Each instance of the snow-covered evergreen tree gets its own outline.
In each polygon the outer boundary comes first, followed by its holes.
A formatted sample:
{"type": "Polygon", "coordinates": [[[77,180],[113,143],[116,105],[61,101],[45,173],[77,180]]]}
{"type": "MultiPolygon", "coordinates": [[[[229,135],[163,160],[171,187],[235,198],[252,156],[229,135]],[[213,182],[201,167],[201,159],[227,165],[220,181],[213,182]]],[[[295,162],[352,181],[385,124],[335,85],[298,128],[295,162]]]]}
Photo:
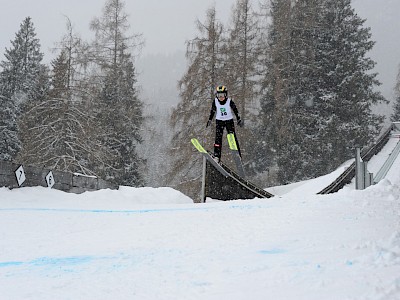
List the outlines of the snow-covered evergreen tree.
{"type": "Polygon", "coordinates": [[[68,31],[64,36],[59,44],[59,54],[52,62],[51,85],[47,94],[41,99],[37,99],[28,104],[26,112],[20,124],[21,131],[23,135],[24,146],[18,158],[25,163],[64,171],[77,172],[89,175],[96,175],[90,168],[89,161],[101,161],[101,157],[92,154],[97,150],[89,134],[95,120],[90,116],[85,108],[82,94],[87,95],[81,87],[78,74],[79,62],[79,56],[81,41],[73,32],[71,24],[68,19],[67,27],[68,31]]]}
{"type": "Polygon", "coordinates": [[[97,82],[96,95],[97,103],[94,105],[97,119],[101,120],[101,126],[97,128],[99,141],[106,146],[112,158],[111,165],[97,165],[97,173],[102,174],[105,178],[123,185],[131,185],[138,186],[143,185],[143,161],[137,154],[136,147],[142,140],[140,132],[143,120],[143,102],[139,99],[134,59],[131,52],[136,50],[141,39],[139,35],[128,36],[126,32],[129,28],[128,17],[124,10],[125,2],[118,0],[108,0],[104,7],[102,16],[93,20],[90,27],[95,33],[95,40],[92,46],[91,58],[97,69],[94,77],[97,82]]]}
{"type": "Polygon", "coordinates": [[[16,102],[23,113],[23,108],[27,101],[36,99],[43,94],[43,87],[40,81],[44,76],[46,69],[42,63],[43,53],[41,52],[39,40],[36,36],[35,27],[30,17],[26,17],[20,26],[20,30],[16,34],[15,39],[11,41],[12,47],[5,50],[5,60],[0,63],[2,69],[1,76],[1,80],[3,87],[3,96],[4,96],[16,102]]]}
{"type": "Polygon", "coordinates": [[[69,172],[76,172],[88,175],[95,175],[93,163],[108,162],[108,156],[103,154],[103,146],[92,138],[92,128],[96,126],[98,121],[85,109],[85,104],[80,94],[81,90],[76,85],[75,69],[72,65],[74,60],[67,48],[63,48],[58,57],[52,61],[52,83],[47,97],[30,108],[26,113],[26,117],[21,124],[22,131],[26,133],[24,147],[20,154],[20,160],[28,164],[69,172]]]}
{"type": "Polygon", "coordinates": [[[351,6],[350,0],[326,0],[322,1],[304,0],[295,1],[273,1],[271,36],[271,54],[267,76],[266,95],[263,105],[265,127],[269,126],[273,127],[279,170],[279,182],[286,183],[301,180],[321,175],[333,170],[345,160],[353,157],[355,145],[367,146],[379,132],[383,117],[372,114],[371,106],[385,99],[373,88],[380,83],[376,79],[376,74],[370,73],[375,63],[366,55],[373,45],[369,28],[363,28],[364,21],[357,16],[351,6]]]}
{"type": "Polygon", "coordinates": [[[104,141],[111,153],[113,158],[112,164],[107,168],[105,173],[106,177],[111,179],[122,185],[139,186],[144,184],[142,171],[144,161],[137,156],[136,149],[137,144],[142,142],[141,133],[141,127],[143,120],[143,103],[139,100],[136,86],[136,76],[134,67],[128,55],[118,68],[117,74],[112,70],[103,80],[104,85],[99,96],[100,103],[102,107],[98,116],[102,122],[101,128],[106,135],[102,134],[104,141]]]}
{"type": "Polygon", "coordinates": [[[0,142],[1,151],[0,158],[8,160],[15,159],[22,146],[21,140],[23,140],[24,132],[19,132],[17,123],[24,119],[24,113],[29,102],[42,98],[45,94],[48,88],[47,68],[42,63],[43,54],[40,51],[40,46],[39,41],[36,37],[35,29],[30,17],[28,17],[20,24],[20,29],[16,34],[15,39],[11,41],[12,47],[5,50],[5,60],[0,62],[1,69],[0,78],[0,103],[1,107],[0,134],[1,135],[0,142]]]}
{"type": "MultiPolygon", "coordinates": [[[[265,7],[270,8],[270,12],[265,14],[265,18],[268,25],[265,29],[267,32],[265,42],[265,50],[261,67],[262,71],[262,76],[260,80],[262,98],[261,105],[260,124],[258,128],[258,135],[260,139],[257,144],[259,151],[254,158],[261,171],[264,168],[274,169],[279,153],[284,152],[284,144],[289,135],[289,112],[288,108],[289,88],[289,73],[291,49],[292,9],[291,0],[274,0],[269,3],[265,3],[265,7]]],[[[280,183],[279,179],[275,179],[275,184],[280,183]]]]}
{"type": "Polygon", "coordinates": [[[391,116],[391,121],[394,122],[400,122],[400,68],[397,77],[396,85],[394,90],[395,94],[395,101],[393,109],[393,112],[391,116]]]}
{"type": "Polygon", "coordinates": [[[376,88],[380,83],[377,79],[377,74],[372,72],[375,62],[368,56],[368,52],[373,48],[375,42],[371,40],[371,33],[370,28],[364,26],[365,21],[359,17],[351,6],[351,0],[326,0],[322,14],[323,18],[320,22],[324,31],[318,31],[318,44],[316,54],[316,59],[320,67],[319,71],[319,90],[316,97],[319,107],[321,124],[319,128],[323,131],[322,139],[327,149],[323,166],[316,171],[316,175],[332,170],[341,164],[346,159],[354,157],[354,150],[356,146],[369,146],[380,132],[384,116],[375,115],[372,111],[372,105],[387,102],[376,88]]]}
{"type": "Polygon", "coordinates": [[[2,86],[0,82],[0,160],[12,161],[15,158],[21,147],[21,143],[18,134],[17,122],[16,117],[16,113],[17,109],[15,101],[9,98],[2,95],[2,86]]]}
{"type": "Polygon", "coordinates": [[[325,142],[322,137],[320,111],[324,109],[318,99],[319,86],[321,81],[318,70],[322,67],[316,54],[319,40],[316,33],[320,27],[318,23],[322,10],[321,1],[309,0],[298,0],[294,6],[291,2],[289,18],[290,22],[288,36],[289,45],[286,59],[288,64],[286,72],[287,76],[285,107],[286,119],[284,135],[278,135],[277,150],[279,169],[278,174],[280,182],[286,183],[294,180],[302,180],[326,173],[326,157],[329,153],[325,147],[325,142]]]}

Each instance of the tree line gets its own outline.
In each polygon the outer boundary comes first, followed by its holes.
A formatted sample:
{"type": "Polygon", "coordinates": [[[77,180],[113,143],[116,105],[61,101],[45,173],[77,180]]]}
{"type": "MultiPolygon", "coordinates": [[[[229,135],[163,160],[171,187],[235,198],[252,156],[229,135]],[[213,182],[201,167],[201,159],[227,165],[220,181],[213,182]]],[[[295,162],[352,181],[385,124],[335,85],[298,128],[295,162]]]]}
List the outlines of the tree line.
{"type": "Polygon", "coordinates": [[[143,178],[144,160],[137,155],[136,148],[142,141],[141,131],[143,103],[138,96],[137,76],[133,56],[142,41],[141,35],[129,35],[129,25],[123,2],[119,0],[108,0],[105,4],[102,17],[93,19],[90,26],[95,36],[94,42],[85,42],[74,31],[68,19],[66,33],[58,44],[56,57],[48,67],[42,62],[43,56],[32,19],[28,17],[23,21],[9,49],[5,50],[5,59],[1,62],[0,85],[0,104],[1,108],[0,129],[0,159],[89,175],[95,175],[122,185],[140,186],[144,184],[143,178]]]}
{"type": "MultiPolygon", "coordinates": [[[[234,98],[246,127],[238,129],[246,172],[254,182],[262,184],[283,184],[311,178],[330,172],[346,160],[352,158],[355,146],[366,146],[372,143],[381,130],[384,117],[372,113],[372,106],[387,102],[376,89],[379,83],[373,70],[375,63],[367,55],[374,45],[370,31],[351,6],[351,0],[264,0],[256,6],[249,0],[236,0],[232,8],[230,21],[226,25],[219,21],[215,5],[207,9],[204,21],[196,20],[197,33],[186,45],[187,68],[177,85],[180,101],[171,114],[169,124],[162,123],[166,136],[172,135],[159,162],[163,166],[158,185],[171,186],[194,198],[199,194],[202,160],[190,144],[191,137],[197,137],[210,149],[213,143],[213,131],[205,128],[216,86],[221,84],[228,87],[230,97],[234,98]]],[[[145,140],[155,143],[154,139],[143,139],[142,133],[146,122],[143,113],[144,102],[140,99],[134,53],[141,47],[143,40],[141,35],[129,33],[129,24],[122,0],[107,0],[101,18],[95,18],[90,25],[95,37],[93,42],[83,41],[68,22],[66,33],[58,44],[56,57],[48,67],[42,63],[43,57],[32,21],[29,17],[25,19],[0,64],[0,159],[14,161],[67,171],[99,176],[122,185],[140,186],[146,184],[146,158],[139,156],[137,150],[145,140]]],[[[226,142],[223,148],[223,160],[230,163],[226,142]]]]}
{"type": "MultiPolygon", "coordinates": [[[[331,172],[346,160],[353,158],[355,146],[369,146],[380,133],[384,117],[373,113],[372,106],[388,102],[375,87],[380,85],[373,70],[375,63],[368,55],[375,42],[371,40],[370,28],[364,26],[365,21],[359,17],[351,6],[351,0],[274,0],[264,1],[256,8],[250,0],[237,0],[231,14],[231,21],[226,25],[219,22],[215,6],[207,11],[205,21],[197,23],[198,35],[187,43],[188,68],[179,83],[181,101],[172,114],[173,138],[171,156],[175,159],[169,178],[170,182],[191,196],[198,195],[200,189],[201,167],[201,158],[196,155],[188,142],[191,137],[200,137],[208,147],[212,147],[213,132],[204,130],[210,106],[214,98],[214,87],[220,84],[227,85],[230,95],[238,106],[246,127],[238,130],[246,172],[253,179],[263,184],[284,184],[312,178],[331,172]]],[[[229,154],[225,143],[223,160],[229,161],[229,154]]]]}

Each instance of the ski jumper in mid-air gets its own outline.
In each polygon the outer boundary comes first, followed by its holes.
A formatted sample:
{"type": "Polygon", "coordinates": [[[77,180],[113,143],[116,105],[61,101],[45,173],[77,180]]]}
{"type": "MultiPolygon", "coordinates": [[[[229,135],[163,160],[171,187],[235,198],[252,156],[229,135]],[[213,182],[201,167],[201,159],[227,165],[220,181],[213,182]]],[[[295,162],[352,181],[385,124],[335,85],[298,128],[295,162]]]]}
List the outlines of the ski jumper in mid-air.
{"type": "Polygon", "coordinates": [[[226,127],[228,133],[232,133],[234,134],[240,157],[241,155],[239,144],[235,133],[235,129],[233,117],[233,113],[235,114],[237,121],[237,125],[241,127],[244,125],[241,119],[237,108],[233,100],[228,97],[228,91],[226,87],[221,85],[216,88],[215,97],[212,103],[209,119],[206,126],[207,128],[211,125],[214,115],[216,115],[216,130],[214,148],[214,155],[217,162],[219,162],[221,158],[222,142],[224,128],[226,127]]]}

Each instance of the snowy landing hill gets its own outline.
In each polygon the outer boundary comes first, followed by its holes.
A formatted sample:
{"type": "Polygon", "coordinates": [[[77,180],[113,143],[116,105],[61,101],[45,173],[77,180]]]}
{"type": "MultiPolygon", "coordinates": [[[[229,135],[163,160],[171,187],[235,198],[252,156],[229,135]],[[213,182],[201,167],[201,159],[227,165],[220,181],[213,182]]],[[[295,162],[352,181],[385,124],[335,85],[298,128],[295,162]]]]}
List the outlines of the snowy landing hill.
{"type": "MultiPolygon", "coordinates": [[[[400,299],[400,159],[397,160],[385,180],[362,191],[355,191],[352,183],[331,196],[314,194],[337,177],[350,162],[331,174],[312,180],[282,187],[268,188],[276,196],[269,199],[241,200],[224,202],[211,200],[204,204],[194,204],[192,200],[175,190],[167,188],[136,188],[121,187],[119,191],[105,190],[75,195],[40,187],[9,190],[0,187],[0,300],[37,299],[44,300],[77,299],[138,299],[142,300],[175,299],[227,299],[231,300],[268,299],[324,300],[331,299],[400,299]]],[[[372,159],[369,166],[371,172],[376,172],[393,147],[392,140],[380,153],[372,159]]]]}

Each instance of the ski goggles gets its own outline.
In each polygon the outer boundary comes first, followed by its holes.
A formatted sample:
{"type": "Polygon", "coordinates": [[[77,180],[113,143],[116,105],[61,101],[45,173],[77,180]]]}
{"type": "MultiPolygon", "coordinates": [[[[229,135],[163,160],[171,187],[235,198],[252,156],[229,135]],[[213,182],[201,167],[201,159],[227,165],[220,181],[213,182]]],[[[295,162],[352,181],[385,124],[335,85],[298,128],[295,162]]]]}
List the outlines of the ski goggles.
{"type": "Polygon", "coordinates": [[[226,97],[226,93],[218,93],[216,94],[217,98],[222,97],[226,97]]]}

